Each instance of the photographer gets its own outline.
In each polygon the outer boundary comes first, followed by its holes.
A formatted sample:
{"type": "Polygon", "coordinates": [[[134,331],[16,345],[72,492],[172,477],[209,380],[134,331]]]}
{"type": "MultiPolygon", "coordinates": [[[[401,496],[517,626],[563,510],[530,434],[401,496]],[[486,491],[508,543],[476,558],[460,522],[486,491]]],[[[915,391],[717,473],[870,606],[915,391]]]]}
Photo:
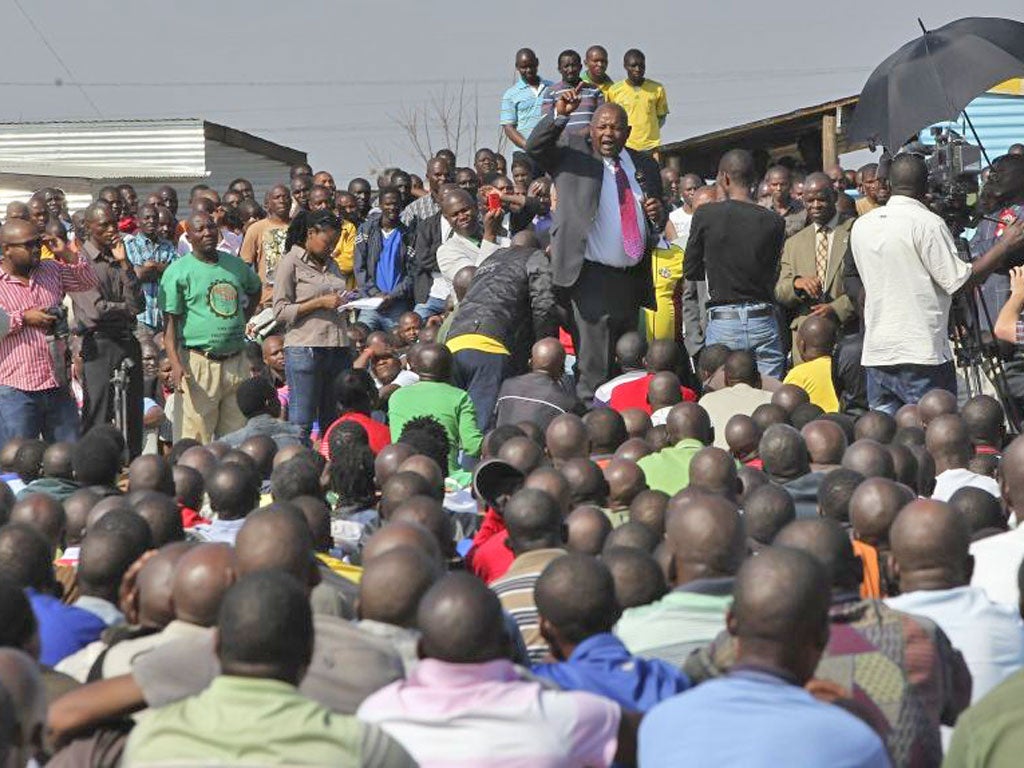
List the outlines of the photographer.
{"type": "Polygon", "coordinates": [[[924,205],[928,184],[928,170],[922,157],[904,153],[893,160],[889,173],[891,196],[886,206],[871,211],[858,219],[851,230],[851,249],[865,291],[863,364],[867,372],[868,397],[871,408],[894,414],[903,404],[916,403],[925,392],[938,387],[956,393],[956,380],[947,333],[952,296],[966,285],[982,282],[991,272],[1006,265],[1008,255],[1024,244],[1024,220],[1008,224],[997,241],[970,264],[958,259],[956,244],[945,222],[924,205]]]}
{"type": "Polygon", "coordinates": [[[35,439],[41,435],[46,441],[74,441],[78,431],[78,415],[75,403],[66,385],[61,384],[67,373],[57,370],[48,338],[52,335],[58,318],[55,310],[62,302],[66,292],[90,290],[96,286],[97,278],[87,261],[68,263],[56,260],[41,261],[41,234],[32,222],[10,218],[0,229],[3,257],[0,263],[0,307],[9,317],[8,333],[0,340],[0,437],[4,444],[15,438],[35,439]]]}
{"type": "MultiPolygon", "coordinates": [[[[987,217],[980,222],[970,244],[972,256],[976,257],[990,248],[1004,232],[1007,223],[1015,219],[1024,219],[1024,156],[1005,155],[994,160],[979,200],[979,211],[987,217]]],[[[1011,271],[1011,276],[999,273],[991,275],[982,286],[982,296],[990,308],[999,307],[1009,292],[1010,298],[1002,309],[992,331],[997,338],[1018,345],[1024,343],[1015,339],[1015,326],[1021,306],[1011,313],[1008,308],[1015,303],[1014,284],[1011,271]]],[[[1011,391],[1017,392],[1022,387],[1014,386],[1015,380],[1022,377],[1019,352],[1012,361],[1007,361],[1006,372],[1011,384],[1011,391]]],[[[989,321],[984,312],[978,320],[985,328],[989,321]]],[[[1022,295],[1018,288],[1016,295],[1022,295]]]]}

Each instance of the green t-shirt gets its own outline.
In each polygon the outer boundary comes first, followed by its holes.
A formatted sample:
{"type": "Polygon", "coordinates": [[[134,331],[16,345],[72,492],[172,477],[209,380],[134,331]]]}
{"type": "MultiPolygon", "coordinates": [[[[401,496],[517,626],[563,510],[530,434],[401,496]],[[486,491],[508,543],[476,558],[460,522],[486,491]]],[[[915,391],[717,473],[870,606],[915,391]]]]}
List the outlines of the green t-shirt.
{"type": "Polygon", "coordinates": [[[388,402],[389,423],[393,443],[397,442],[405,425],[410,419],[420,416],[431,416],[443,426],[449,437],[450,445],[448,473],[452,474],[458,470],[457,457],[459,449],[473,456],[478,455],[481,447],[483,436],[476,424],[476,413],[468,394],[463,390],[443,382],[421,381],[401,388],[392,394],[388,402]]]}
{"type": "Polygon", "coordinates": [[[689,465],[694,455],[705,447],[699,440],[686,438],[680,441],[675,445],[641,458],[637,463],[644,473],[648,487],[653,490],[657,490],[673,495],[689,485],[689,465]]]}
{"type": "Polygon", "coordinates": [[[202,349],[217,354],[230,354],[244,348],[246,319],[242,301],[244,296],[259,292],[261,284],[253,269],[233,254],[218,251],[218,263],[207,263],[195,257],[191,252],[171,263],[162,276],[158,296],[159,306],[163,312],[180,316],[179,335],[185,347],[202,349]]]}

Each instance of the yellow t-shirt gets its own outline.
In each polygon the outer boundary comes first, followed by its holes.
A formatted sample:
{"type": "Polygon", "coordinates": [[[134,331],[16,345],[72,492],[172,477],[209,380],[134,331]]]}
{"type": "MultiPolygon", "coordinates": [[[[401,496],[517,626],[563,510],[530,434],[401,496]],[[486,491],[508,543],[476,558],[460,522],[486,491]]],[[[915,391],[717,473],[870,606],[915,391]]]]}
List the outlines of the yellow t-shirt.
{"type": "Polygon", "coordinates": [[[609,90],[606,96],[609,101],[621,105],[626,111],[631,131],[626,146],[635,150],[650,151],[660,146],[660,119],[664,118],[669,112],[666,94],[662,84],[646,78],[640,86],[633,86],[626,80],[615,83],[609,90]]]}
{"type": "Polygon", "coordinates": [[[586,82],[597,87],[606,101],[609,101],[609,93],[614,84],[611,78],[606,78],[602,83],[595,83],[590,77],[589,73],[585,69],[580,79],[586,82]]]}
{"type": "Polygon", "coordinates": [[[350,288],[354,287],[354,248],[357,232],[356,225],[349,221],[343,221],[339,239],[333,253],[333,257],[339,269],[346,278],[346,283],[350,288]]]}
{"type": "Polygon", "coordinates": [[[826,412],[831,413],[838,412],[839,404],[832,379],[832,360],[830,356],[823,356],[796,366],[787,374],[784,380],[784,384],[793,384],[802,388],[808,393],[811,403],[819,406],[826,412]]]}
{"type": "Polygon", "coordinates": [[[315,554],[319,560],[333,572],[338,575],[348,579],[357,584],[361,581],[363,570],[361,567],[351,565],[326,553],[319,552],[315,554]]]}

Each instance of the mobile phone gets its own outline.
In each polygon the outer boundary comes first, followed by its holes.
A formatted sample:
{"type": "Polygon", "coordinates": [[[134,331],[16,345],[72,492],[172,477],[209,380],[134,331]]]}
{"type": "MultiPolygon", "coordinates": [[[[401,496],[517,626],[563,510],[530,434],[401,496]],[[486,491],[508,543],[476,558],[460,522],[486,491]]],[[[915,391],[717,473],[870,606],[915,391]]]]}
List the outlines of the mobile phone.
{"type": "Polygon", "coordinates": [[[494,191],[487,194],[487,207],[488,211],[499,211],[501,208],[501,196],[499,192],[494,191]]]}

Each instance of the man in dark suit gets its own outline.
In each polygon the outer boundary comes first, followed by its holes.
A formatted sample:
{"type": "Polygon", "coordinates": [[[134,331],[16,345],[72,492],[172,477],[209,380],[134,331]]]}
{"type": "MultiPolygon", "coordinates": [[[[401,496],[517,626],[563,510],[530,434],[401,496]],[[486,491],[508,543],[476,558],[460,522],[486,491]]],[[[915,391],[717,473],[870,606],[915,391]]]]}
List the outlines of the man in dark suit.
{"type": "Polygon", "coordinates": [[[811,223],[789,238],[783,248],[779,277],[775,287],[775,299],[790,311],[792,318],[790,325],[794,340],[792,348],[794,365],[802,362],[795,341],[796,331],[808,315],[830,315],[843,330],[855,317],[855,308],[851,299],[845,293],[843,285],[843,259],[849,248],[849,237],[854,218],[842,215],[836,209],[836,194],[828,177],[822,173],[813,173],[805,181],[804,201],[811,223]]]}
{"type": "Polygon", "coordinates": [[[563,134],[563,130],[580,101],[578,89],[564,92],[555,103],[554,113],[544,117],[534,129],[525,147],[530,157],[553,177],[558,199],[551,231],[551,264],[554,282],[572,313],[574,343],[577,351],[577,391],[580,399],[589,404],[597,387],[611,377],[615,342],[621,334],[637,329],[640,306],[655,308],[655,301],[650,256],[661,235],[664,219],[659,166],[646,154],[624,148],[630,132],[625,111],[618,105],[606,103],[596,109],[587,135],[563,134]]]}

